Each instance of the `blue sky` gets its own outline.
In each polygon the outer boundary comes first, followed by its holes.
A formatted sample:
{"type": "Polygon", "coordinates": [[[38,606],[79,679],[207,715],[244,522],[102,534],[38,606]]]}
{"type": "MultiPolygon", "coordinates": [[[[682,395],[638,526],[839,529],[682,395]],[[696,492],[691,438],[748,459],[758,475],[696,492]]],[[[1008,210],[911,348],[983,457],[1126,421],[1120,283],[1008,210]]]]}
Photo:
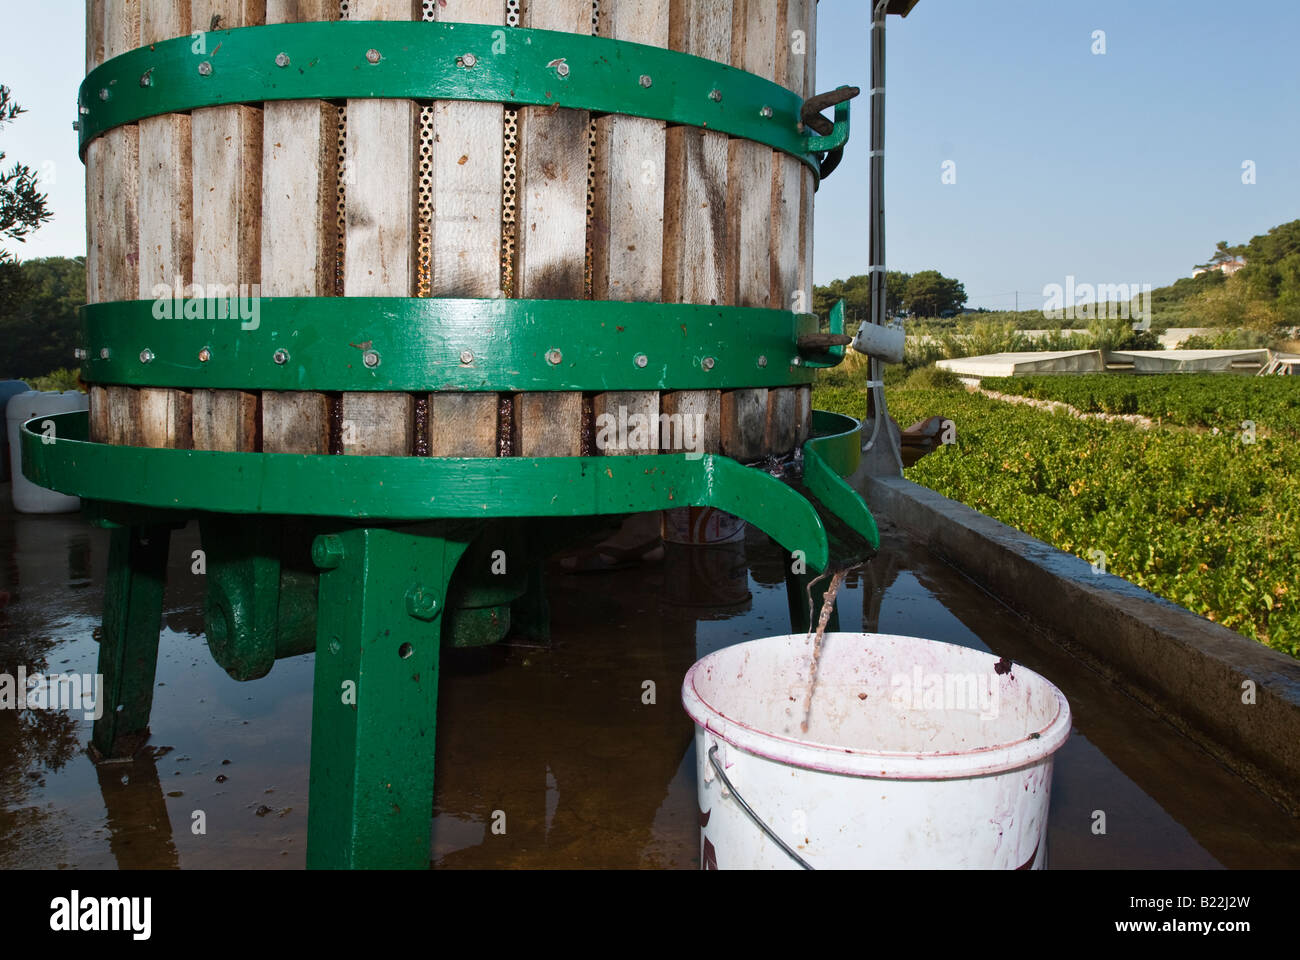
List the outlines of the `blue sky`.
{"type": "MultiPolygon", "coordinates": [[[[1043,286],[1073,275],[1081,282],[1167,284],[1209,258],[1216,241],[1240,242],[1300,215],[1300,57],[1300,1],[1266,0],[1241,5],[1207,0],[922,0],[908,18],[889,17],[886,165],[887,253],[890,268],[912,271],[933,268],[962,280],[974,306],[1010,308],[1019,289],[1021,308],[1040,308],[1043,286]],[[956,162],[957,184],[940,183],[944,160],[956,162]],[[1105,30],[1106,54],[1092,54],[1093,31],[1105,30]],[[1242,184],[1243,161],[1256,162],[1256,184],[1242,184]]],[[[867,236],[866,127],[819,194],[815,257],[817,282],[864,271],[867,236]]],[[[868,3],[855,0],[823,0],[819,7],[818,88],[868,83],[868,3]]]]}
{"type": "MultiPolygon", "coordinates": [[[[889,18],[887,197],[889,267],[910,271],[933,268],[962,280],[974,306],[1010,308],[1019,289],[1021,308],[1040,308],[1043,287],[1072,275],[1085,283],[1169,283],[1209,257],[1217,239],[1236,243],[1300,215],[1300,70],[1294,47],[1300,35],[1300,1],[1265,0],[1237,6],[1209,0],[922,0],[908,19],[889,18]],[[1255,162],[1257,183],[1242,184],[1242,162],[1255,162]],[[956,184],[941,183],[942,163],[956,164],[956,184]],[[1095,30],[1105,30],[1106,54],[1092,54],[1095,30]]],[[[84,8],[80,0],[51,0],[8,15],[0,40],[0,78],[30,112],[0,134],[8,165],[18,159],[42,171],[56,219],[23,244],[8,245],[21,257],[84,254],[84,184],[71,124],[77,87],[84,72],[84,8]]],[[[865,96],[858,104],[860,122],[843,164],[817,195],[816,281],[865,272],[867,261],[867,116],[865,96]]],[[[867,0],[820,0],[818,89],[853,83],[868,88],[867,0]]]]}

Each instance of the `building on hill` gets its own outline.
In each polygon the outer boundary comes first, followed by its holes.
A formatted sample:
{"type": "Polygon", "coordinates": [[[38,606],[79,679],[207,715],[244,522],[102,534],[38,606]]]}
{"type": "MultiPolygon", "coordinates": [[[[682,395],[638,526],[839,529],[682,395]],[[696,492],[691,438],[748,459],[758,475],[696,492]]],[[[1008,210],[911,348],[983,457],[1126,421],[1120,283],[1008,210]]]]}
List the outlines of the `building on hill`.
{"type": "Polygon", "coordinates": [[[1213,264],[1207,267],[1198,267],[1194,269],[1191,275],[1194,278],[1202,274],[1217,270],[1228,276],[1233,275],[1245,266],[1246,262],[1244,258],[1235,258],[1237,259],[1222,262],[1217,264],[1213,264]]]}

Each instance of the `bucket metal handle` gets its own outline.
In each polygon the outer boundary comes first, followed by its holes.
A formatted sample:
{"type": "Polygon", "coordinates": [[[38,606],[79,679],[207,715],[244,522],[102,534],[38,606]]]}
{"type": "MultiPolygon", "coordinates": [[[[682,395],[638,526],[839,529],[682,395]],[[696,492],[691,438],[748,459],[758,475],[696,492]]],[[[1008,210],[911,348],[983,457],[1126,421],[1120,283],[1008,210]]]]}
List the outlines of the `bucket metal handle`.
{"type": "Polygon", "coordinates": [[[716,743],[708,750],[708,759],[726,789],[738,803],[742,810],[764,833],[805,870],[816,869],[804,859],[788,844],[783,840],[760,818],[739,794],[726,775],[716,755],[719,749],[716,743]]]}

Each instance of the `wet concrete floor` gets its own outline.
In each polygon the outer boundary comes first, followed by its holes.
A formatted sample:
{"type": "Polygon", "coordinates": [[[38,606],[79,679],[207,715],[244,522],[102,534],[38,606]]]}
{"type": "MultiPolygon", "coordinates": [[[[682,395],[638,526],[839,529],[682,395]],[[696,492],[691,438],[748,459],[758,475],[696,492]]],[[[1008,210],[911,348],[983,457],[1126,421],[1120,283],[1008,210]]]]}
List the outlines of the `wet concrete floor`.
{"type": "MultiPolygon", "coordinates": [[[[742,549],[673,548],[663,562],[621,572],[550,577],[553,635],[550,647],[511,642],[481,651],[443,652],[430,861],[441,868],[698,868],[693,730],[678,701],[682,676],[698,657],[743,640],[790,632],[779,553],[753,529],[742,549]]],[[[198,531],[194,524],[174,535],[149,750],[133,762],[95,765],[85,751],[92,725],[81,713],[0,710],[0,868],[302,868],[305,859],[312,655],[283,660],[262,680],[237,684],[210,659],[202,633],[203,577],[190,572],[198,531]],[[207,832],[193,830],[200,810],[207,832]]],[[[911,634],[992,651],[1048,676],[1070,700],[1076,729],[1057,756],[1049,831],[1049,857],[1052,868],[1300,867],[1300,823],[1168,726],[1064,652],[1044,630],[1029,623],[885,524],[882,556],[840,592],[841,629],[911,634]]],[[[0,522],[0,672],[94,673],[108,536],[72,516],[3,515],[0,522]]]]}

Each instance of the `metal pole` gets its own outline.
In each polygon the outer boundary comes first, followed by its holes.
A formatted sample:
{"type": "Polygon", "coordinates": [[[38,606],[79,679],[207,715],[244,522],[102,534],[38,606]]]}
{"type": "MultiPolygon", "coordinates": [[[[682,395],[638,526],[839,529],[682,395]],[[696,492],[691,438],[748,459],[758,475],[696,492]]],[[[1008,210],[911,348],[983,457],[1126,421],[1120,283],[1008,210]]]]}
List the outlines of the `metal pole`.
{"type": "MultiPolygon", "coordinates": [[[[871,59],[871,75],[870,192],[870,234],[869,249],[872,317],[868,321],[880,325],[886,324],[887,278],[885,258],[884,177],[885,83],[885,25],[889,0],[877,0],[874,7],[870,35],[871,59]]],[[[883,429],[897,465],[898,475],[902,474],[902,458],[893,433],[886,423],[888,416],[883,389],[883,370],[881,361],[873,358],[869,363],[868,415],[873,421],[872,435],[863,446],[864,451],[871,449],[883,429]]]]}

